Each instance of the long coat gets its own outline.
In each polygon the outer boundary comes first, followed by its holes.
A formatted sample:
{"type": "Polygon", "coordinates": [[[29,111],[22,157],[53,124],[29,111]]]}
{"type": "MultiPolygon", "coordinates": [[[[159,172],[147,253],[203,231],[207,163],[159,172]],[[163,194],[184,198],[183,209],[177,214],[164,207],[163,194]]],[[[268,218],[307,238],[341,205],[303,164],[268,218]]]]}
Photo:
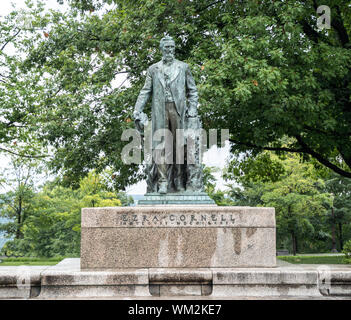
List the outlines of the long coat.
{"type": "MultiPolygon", "coordinates": [[[[185,63],[175,59],[172,66],[172,74],[170,80],[170,87],[179,117],[180,117],[180,129],[185,128],[186,114],[187,110],[193,114],[197,114],[196,110],[198,101],[198,95],[194,79],[193,78],[189,66],[185,63]]],[[[142,112],[150,96],[152,95],[152,132],[154,133],[156,130],[165,128],[165,82],[164,75],[162,71],[162,61],[154,64],[148,68],[145,83],[138,97],[135,107],[135,111],[142,112]]]]}

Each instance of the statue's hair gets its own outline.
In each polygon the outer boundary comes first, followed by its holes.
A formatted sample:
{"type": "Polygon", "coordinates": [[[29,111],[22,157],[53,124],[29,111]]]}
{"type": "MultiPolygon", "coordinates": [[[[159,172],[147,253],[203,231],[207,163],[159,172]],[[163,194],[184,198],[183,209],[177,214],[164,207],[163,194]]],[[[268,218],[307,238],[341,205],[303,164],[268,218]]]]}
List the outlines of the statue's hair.
{"type": "Polygon", "coordinates": [[[160,42],[160,47],[161,51],[164,44],[164,42],[169,41],[173,41],[174,43],[174,39],[170,36],[166,36],[162,38],[160,42]]]}

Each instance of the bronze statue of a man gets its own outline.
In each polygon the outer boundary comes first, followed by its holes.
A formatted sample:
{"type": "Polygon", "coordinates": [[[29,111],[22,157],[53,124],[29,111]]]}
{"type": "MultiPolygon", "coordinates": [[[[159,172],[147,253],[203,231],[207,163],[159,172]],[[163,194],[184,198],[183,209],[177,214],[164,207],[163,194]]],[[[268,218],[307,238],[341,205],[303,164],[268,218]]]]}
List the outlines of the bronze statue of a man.
{"type": "MultiPolygon", "coordinates": [[[[154,162],[147,167],[147,176],[148,192],[157,192],[163,194],[170,192],[197,191],[202,191],[202,176],[198,165],[188,165],[181,161],[177,161],[176,155],[180,145],[179,141],[176,141],[177,135],[177,129],[184,129],[197,127],[200,128],[200,124],[197,111],[198,95],[195,83],[188,65],[185,63],[175,59],[174,55],[175,49],[175,43],[172,37],[166,36],[160,40],[160,46],[163,56],[162,60],[149,67],[147,71],[145,84],[139,95],[135,106],[134,117],[137,127],[142,128],[147,118],[143,111],[148,100],[152,95],[152,133],[154,134],[159,130],[167,129],[171,134],[172,141],[168,140],[164,136],[162,142],[166,154],[167,152],[167,144],[173,144],[173,148],[171,148],[171,161],[169,161],[169,155],[164,155],[167,160],[163,163],[154,162]]],[[[157,141],[153,135],[152,145],[154,150],[157,141]]]]}

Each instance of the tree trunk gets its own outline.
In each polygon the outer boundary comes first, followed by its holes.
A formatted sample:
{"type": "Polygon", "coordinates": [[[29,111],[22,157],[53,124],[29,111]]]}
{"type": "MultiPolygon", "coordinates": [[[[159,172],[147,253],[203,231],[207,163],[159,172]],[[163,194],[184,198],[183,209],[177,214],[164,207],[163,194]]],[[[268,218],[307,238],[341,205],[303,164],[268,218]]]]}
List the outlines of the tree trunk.
{"type": "Polygon", "coordinates": [[[340,251],[344,250],[343,249],[343,236],[342,227],[342,223],[338,223],[339,231],[339,239],[340,251]]]}
{"type": "Polygon", "coordinates": [[[292,240],[292,251],[294,256],[296,256],[297,250],[297,240],[295,235],[293,231],[291,234],[292,240]]]}
{"type": "Polygon", "coordinates": [[[21,195],[18,200],[18,206],[16,214],[17,216],[17,223],[15,239],[19,239],[21,235],[20,229],[21,227],[21,223],[22,207],[22,200],[21,195]]]}
{"type": "Polygon", "coordinates": [[[335,227],[335,218],[334,207],[332,207],[332,250],[330,251],[335,252],[337,252],[336,245],[335,227]]]}
{"type": "Polygon", "coordinates": [[[17,221],[16,232],[15,239],[19,239],[20,237],[20,233],[21,221],[21,217],[20,213],[17,212],[17,221]]]}
{"type": "Polygon", "coordinates": [[[295,242],[296,254],[297,254],[299,250],[298,247],[298,239],[296,235],[295,237],[295,242]]]}

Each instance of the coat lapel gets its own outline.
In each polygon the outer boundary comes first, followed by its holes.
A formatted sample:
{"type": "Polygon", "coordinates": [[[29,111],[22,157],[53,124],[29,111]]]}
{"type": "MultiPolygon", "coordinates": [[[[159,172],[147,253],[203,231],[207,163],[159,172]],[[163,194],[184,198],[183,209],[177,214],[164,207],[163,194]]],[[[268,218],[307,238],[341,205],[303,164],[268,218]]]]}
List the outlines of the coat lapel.
{"type": "Polygon", "coordinates": [[[175,63],[175,67],[172,73],[172,75],[170,81],[171,82],[172,82],[178,77],[180,70],[180,65],[176,60],[175,63]]]}
{"type": "MultiPolygon", "coordinates": [[[[157,71],[158,77],[163,87],[165,88],[165,80],[162,68],[162,61],[160,61],[157,65],[157,71]]],[[[175,66],[171,76],[170,82],[173,82],[178,76],[180,72],[181,66],[176,59],[174,63],[175,65],[175,66]]]]}
{"type": "Polygon", "coordinates": [[[157,71],[158,77],[163,87],[165,88],[165,82],[164,75],[162,69],[162,61],[160,61],[157,65],[157,71]]]}

